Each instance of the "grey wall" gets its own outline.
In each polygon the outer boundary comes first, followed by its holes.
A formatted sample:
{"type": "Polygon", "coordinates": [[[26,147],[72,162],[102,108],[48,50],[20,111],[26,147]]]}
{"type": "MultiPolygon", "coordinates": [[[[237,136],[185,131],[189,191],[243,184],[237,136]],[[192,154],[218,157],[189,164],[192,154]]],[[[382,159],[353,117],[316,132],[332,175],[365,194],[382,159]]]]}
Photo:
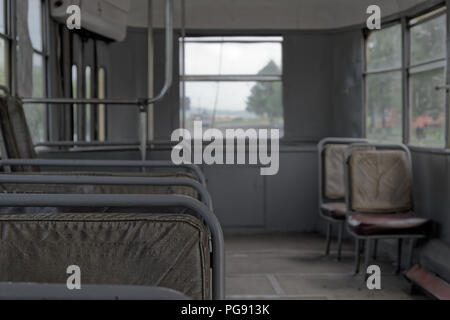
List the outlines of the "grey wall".
{"type": "MultiPolygon", "coordinates": [[[[147,75],[148,71],[147,60],[148,62],[147,33],[146,29],[129,28],[125,41],[118,43],[112,43],[108,45],[110,63],[107,72],[107,94],[109,98],[129,98],[134,99],[148,96],[148,79],[147,75]]],[[[139,137],[138,119],[139,115],[137,107],[133,106],[107,106],[107,140],[118,141],[128,140],[137,141],[139,137]]]]}
{"type": "Polygon", "coordinates": [[[285,119],[285,139],[291,140],[316,141],[331,134],[331,118],[328,116],[331,104],[330,93],[332,77],[330,77],[332,68],[331,53],[331,37],[327,34],[311,34],[293,33],[284,36],[283,51],[283,100],[285,119]]]}
{"type": "MultiPolygon", "coordinates": [[[[170,139],[170,135],[175,129],[180,127],[179,114],[180,99],[179,82],[179,54],[178,37],[174,36],[174,43],[173,70],[173,82],[171,88],[164,98],[164,99],[154,105],[155,128],[154,129],[155,139],[160,139],[165,140],[170,139]]],[[[163,86],[164,82],[165,54],[165,41],[164,32],[160,31],[155,31],[154,36],[154,46],[155,50],[154,55],[154,67],[155,71],[154,75],[154,90],[155,94],[159,92],[163,86]]]]}
{"type": "Polygon", "coordinates": [[[362,106],[363,100],[363,77],[362,79],[364,43],[361,29],[337,33],[332,36],[332,47],[331,51],[332,57],[332,82],[330,96],[332,109],[331,114],[331,135],[339,137],[360,137],[364,135],[362,123],[363,115],[363,110],[362,106]]]}
{"type": "Polygon", "coordinates": [[[284,36],[283,55],[283,100],[285,111],[285,139],[290,140],[295,140],[316,142],[327,136],[358,137],[363,135],[362,120],[363,85],[361,70],[363,70],[363,39],[361,30],[353,30],[334,33],[289,33],[284,36]]]}
{"type": "Polygon", "coordinates": [[[416,210],[419,215],[430,219],[434,222],[433,230],[434,236],[444,241],[450,246],[450,153],[433,153],[422,151],[419,149],[414,149],[412,153],[413,154],[414,184],[414,197],[416,210]]]}

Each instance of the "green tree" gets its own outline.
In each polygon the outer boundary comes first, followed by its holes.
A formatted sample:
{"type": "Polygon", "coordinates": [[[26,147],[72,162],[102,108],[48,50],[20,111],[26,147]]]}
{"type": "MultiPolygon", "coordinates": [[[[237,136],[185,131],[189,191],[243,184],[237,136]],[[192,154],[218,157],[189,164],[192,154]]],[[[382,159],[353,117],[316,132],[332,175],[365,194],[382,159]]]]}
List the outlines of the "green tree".
{"type": "MultiPolygon", "coordinates": [[[[282,97],[281,82],[276,81],[274,82],[258,82],[252,87],[250,96],[247,99],[247,111],[255,114],[259,116],[266,116],[272,124],[276,118],[282,117],[282,102],[281,95],[282,97]]],[[[277,75],[281,73],[280,67],[275,62],[271,60],[267,65],[258,72],[258,75],[277,75]]]]}

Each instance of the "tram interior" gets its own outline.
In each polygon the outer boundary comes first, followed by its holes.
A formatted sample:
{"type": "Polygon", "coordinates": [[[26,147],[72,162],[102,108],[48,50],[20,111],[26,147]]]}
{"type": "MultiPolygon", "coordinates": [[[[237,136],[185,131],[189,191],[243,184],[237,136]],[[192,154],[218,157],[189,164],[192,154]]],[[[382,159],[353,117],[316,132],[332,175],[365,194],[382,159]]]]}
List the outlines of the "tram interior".
{"type": "Polygon", "coordinates": [[[240,0],[0,0],[0,166],[0,299],[107,298],[141,299],[324,300],[369,299],[397,300],[450,299],[450,119],[449,106],[450,2],[442,0],[240,0]],[[67,290],[70,276],[80,271],[83,290],[67,290]]]}

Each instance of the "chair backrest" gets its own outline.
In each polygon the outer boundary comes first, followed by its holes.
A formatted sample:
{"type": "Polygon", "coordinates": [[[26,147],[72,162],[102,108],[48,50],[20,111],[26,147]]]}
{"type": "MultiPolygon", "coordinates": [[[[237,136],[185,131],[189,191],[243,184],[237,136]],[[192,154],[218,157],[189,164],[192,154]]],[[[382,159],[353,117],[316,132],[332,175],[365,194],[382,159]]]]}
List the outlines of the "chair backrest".
{"type": "Polygon", "coordinates": [[[378,149],[360,150],[350,150],[347,159],[348,199],[347,201],[350,211],[365,212],[391,212],[391,213],[408,211],[413,209],[412,190],[412,174],[410,156],[409,152],[402,148],[404,150],[384,149],[380,146],[372,145],[378,149]]]}
{"type": "MultiPolygon", "coordinates": [[[[13,193],[42,193],[65,194],[176,194],[189,196],[198,200],[202,200],[197,190],[189,186],[169,185],[165,186],[161,185],[104,184],[38,184],[16,183],[2,183],[0,185],[0,192],[13,193]]],[[[126,172],[45,172],[45,176],[56,176],[60,175],[67,176],[89,176],[118,177],[126,179],[128,177],[154,177],[187,178],[195,180],[195,177],[188,173],[181,172],[171,173],[158,173],[146,172],[142,173],[126,172]]],[[[19,176],[22,173],[14,173],[19,176]]]]}
{"type": "MultiPolygon", "coordinates": [[[[0,96],[0,127],[2,139],[3,149],[7,154],[2,156],[12,159],[32,159],[37,157],[31,135],[27,124],[25,115],[22,104],[19,98],[7,96],[0,96]]],[[[34,167],[25,166],[16,169],[19,171],[39,171],[34,167]]]]}
{"type": "Polygon", "coordinates": [[[66,272],[69,265],[78,265],[81,270],[81,284],[135,285],[164,287],[176,290],[194,299],[207,299],[211,298],[210,283],[210,257],[208,231],[203,223],[193,216],[182,214],[84,213],[63,213],[47,214],[28,214],[0,215],[0,282],[66,283],[68,276],[66,272]]]}
{"type": "Polygon", "coordinates": [[[324,149],[323,156],[324,160],[323,165],[324,181],[324,194],[327,199],[344,199],[345,195],[344,176],[344,169],[345,151],[348,145],[344,144],[327,144],[324,149]]]}
{"type": "Polygon", "coordinates": [[[321,141],[318,146],[319,152],[319,173],[320,179],[319,183],[320,187],[320,200],[344,200],[345,198],[344,166],[346,149],[352,143],[365,143],[366,139],[342,138],[326,138],[321,141]]]}

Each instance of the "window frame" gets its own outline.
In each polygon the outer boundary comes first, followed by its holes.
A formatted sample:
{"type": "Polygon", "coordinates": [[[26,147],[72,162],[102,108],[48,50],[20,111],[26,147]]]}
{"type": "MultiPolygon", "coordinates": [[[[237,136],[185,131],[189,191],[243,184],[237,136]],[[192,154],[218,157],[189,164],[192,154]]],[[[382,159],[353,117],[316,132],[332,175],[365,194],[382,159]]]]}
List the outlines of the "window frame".
{"type": "Polygon", "coordinates": [[[12,64],[11,55],[11,44],[12,40],[11,31],[10,20],[11,5],[10,0],[4,0],[4,33],[0,31],[0,37],[5,43],[5,53],[4,51],[5,57],[5,85],[7,90],[11,91],[11,73],[12,67],[11,69],[12,64]]]}
{"type": "Polygon", "coordinates": [[[405,84],[403,80],[403,76],[405,69],[405,57],[403,49],[404,35],[403,28],[403,24],[402,20],[397,19],[384,24],[383,22],[382,29],[385,29],[399,25],[401,34],[402,41],[401,48],[401,61],[399,67],[380,68],[378,69],[368,70],[367,56],[367,46],[368,40],[371,34],[380,30],[370,31],[366,29],[364,30],[363,51],[363,110],[362,114],[363,132],[364,137],[367,138],[367,123],[368,101],[368,76],[372,75],[385,74],[393,72],[401,72],[402,101],[402,120],[401,137],[401,141],[404,142],[404,130],[405,116],[404,112],[405,102],[405,98],[403,93],[405,89],[405,84]]]}
{"type": "Polygon", "coordinates": [[[180,128],[186,128],[186,120],[184,104],[186,96],[186,82],[253,82],[257,83],[262,82],[280,82],[283,87],[283,62],[282,60],[281,75],[268,75],[246,74],[200,74],[192,75],[186,74],[185,67],[186,52],[185,43],[216,43],[220,44],[231,43],[277,43],[281,45],[282,55],[283,57],[283,47],[284,37],[281,35],[250,35],[246,36],[208,35],[197,35],[193,36],[179,37],[180,55],[180,73],[179,77],[180,85],[180,97],[182,102],[180,108],[180,128]]]}
{"type": "MultiPolygon", "coordinates": [[[[96,140],[102,142],[107,140],[107,104],[99,104],[95,110],[97,111],[96,118],[95,122],[97,127],[96,134],[96,140]]],[[[103,65],[99,65],[94,71],[95,75],[95,80],[96,84],[95,89],[95,96],[99,99],[106,99],[108,93],[107,86],[107,67],[103,65]],[[103,92],[101,93],[102,86],[100,86],[101,73],[103,73],[103,92]]]]}
{"type": "MultiPolygon", "coordinates": [[[[367,112],[368,108],[367,85],[367,75],[386,72],[401,71],[402,93],[402,142],[410,147],[424,150],[449,152],[450,146],[450,116],[449,105],[450,101],[449,97],[450,85],[449,63],[450,57],[450,20],[450,8],[440,4],[440,5],[418,12],[413,15],[392,20],[382,24],[382,28],[387,28],[396,24],[401,24],[402,41],[401,42],[401,52],[402,62],[400,68],[390,68],[368,71],[367,68],[367,45],[370,34],[379,30],[373,30],[363,29],[363,70],[362,74],[363,90],[363,110],[362,114],[363,132],[363,136],[367,138],[367,112]],[[424,67],[443,62],[444,66],[444,76],[445,82],[440,89],[446,89],[444,106],[445,118],[444,130],[445,138],[445,143],[444,147],[412,145],[410,143],[410,122],[411,116],[410,93],[410,80],[412,72],[410,72],[416,68],[424,67]],[[442,15],[446,16],[446,40],[445,48],[447,49],[443,58],[438,58],[411,64],[411,28],[437,18],[442,15]],[[414,23],[410,23],[415,19],[428,14],[430,15],[414,23]]],[[[436,90],[439,90],[437,86],[436,90]]]]}
{"type": "MultiPolygon", "coordinates": [[[[42,46],[42,50],[35,49],[32,45],[32,56],[37,55],[42,58],[43,66],[42,65],[43,73],[43,96],[46,97],[49,95],[49,85],[48,62],[50,57],[49,46],[49,17],[50,9],[48,1],[40,0],[41,4],[41,16],[42,46]]],[[[43,104],[45,113],[44,117],[45,121],[43,125],[44,125],[44,133],[43,142],[48,141],[50,136],[49,123],[50,119],[49,108],[49,104],[43,104]]],[[[8,12],[12,17],[16,17],[14,10],[10,9],[8,12]]],[[[12,75],[13,79],[15,79],[16,75],[12,75]]],[[[9,4],[12,0],[8,0],[9,4]]],[[[10,52],[10,56],[12,56],[11,51],[10,52]]],[[[14,50],[11,47],[10,50],[14,50]]]]}

